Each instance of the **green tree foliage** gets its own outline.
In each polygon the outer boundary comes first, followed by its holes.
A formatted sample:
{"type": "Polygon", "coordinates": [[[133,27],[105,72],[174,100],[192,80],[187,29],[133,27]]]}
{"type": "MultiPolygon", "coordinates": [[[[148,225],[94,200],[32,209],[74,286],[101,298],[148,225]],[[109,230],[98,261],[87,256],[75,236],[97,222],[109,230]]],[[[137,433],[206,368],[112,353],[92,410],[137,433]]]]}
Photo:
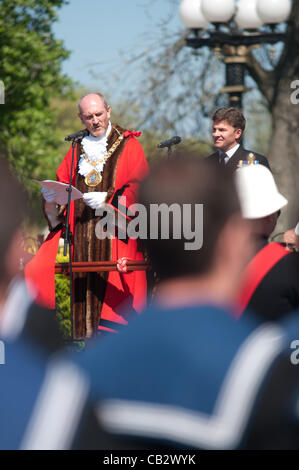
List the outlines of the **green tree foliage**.
{"type": "Polygon", "coordinates": [[[31,179],[52,178],[55,174],[55,169],[60,156],[56,151],[60,138],[54,110],[50,109],[50,103],[53,97],[62,95],[70,91],[70,80],[61,73],[61,62],[70,55],[63,46],[62,41],[56,40],[53,35],[52,26],[57,17],[57,9],[63,5],[63,0],[0,0],[0,80],[4,82],[5,92],[5,104],[0,105],[0,147],[28,188],[32,199],[37,199],[36,207],[40,200],[36,196],[40,189],[31,179]]]}

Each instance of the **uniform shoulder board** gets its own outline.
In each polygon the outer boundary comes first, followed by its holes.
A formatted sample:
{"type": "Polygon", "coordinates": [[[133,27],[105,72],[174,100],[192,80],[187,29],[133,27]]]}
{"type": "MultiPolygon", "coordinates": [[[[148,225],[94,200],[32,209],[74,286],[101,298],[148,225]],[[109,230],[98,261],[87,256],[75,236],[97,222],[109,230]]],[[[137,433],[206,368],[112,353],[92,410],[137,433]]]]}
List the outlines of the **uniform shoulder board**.
{"type": "Polygon", "coordinates": [[[247,160],[239,160],[238,164],[238,168],[240,168],[246,165],[258,164],[259,162],[259,161],[255,159],[255,154],[251,152],[248,155],[247,160]]]}

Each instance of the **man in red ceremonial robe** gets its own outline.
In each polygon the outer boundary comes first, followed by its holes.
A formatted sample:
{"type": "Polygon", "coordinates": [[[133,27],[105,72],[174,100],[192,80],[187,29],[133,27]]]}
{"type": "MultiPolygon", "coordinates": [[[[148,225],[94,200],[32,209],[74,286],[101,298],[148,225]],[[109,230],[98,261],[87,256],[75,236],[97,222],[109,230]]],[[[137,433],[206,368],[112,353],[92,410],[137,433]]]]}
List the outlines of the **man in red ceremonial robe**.
{"type": "MultiPolygon", "coordinates": [[[[87,136],[76,143],[72,176],[71,174],[72,146],[57,170],[57,180],[64,183],[69,183],[71,178],[72,184],[84,194],[83,198],[72,202],[70,208],[70,228],[72,233],[73,261],[101,261],[118,260],[124,257],[133,260],[143,260],[143,254],[138,248],[136,240],[116,236],[112,238],[98,239],[96,235],[96,226],[100,219],[96,211],[106,202],[117,214],[121,213],[127,218],[127,210],[136,200],[139,183],[149,171],[142,147],[136,138],[141,134],[128,131],[110,122],[111,109],[101,94],[88,94],[80,99],[78,115],[88,132],[87,136]]],[[[98,329],[112,331],[120,325],[127,325],[128,316],[132,311],[139,312],[145,306],[146,294],[146,271],[136,271],[125,273],[111,271],[95,273],[73,273],[73,333],[75,338],[89,337],[98,329]]],[[[40,277],[40,264],[37,259],[48,259],[47,264],[53,269],[47,254],[51,252],[50,257],[56,256],[58,243],[63,230],[57,230],[61,221],[61,214],[65,215],[66,211],[64,207],[57,207],[57,192],[43,189],[44,203],[44,210],[51,232],[36,258],[26,269],[27,278],[35,279],[40,299],[43,303],[49,303],[48,288],[40,277]]]]}

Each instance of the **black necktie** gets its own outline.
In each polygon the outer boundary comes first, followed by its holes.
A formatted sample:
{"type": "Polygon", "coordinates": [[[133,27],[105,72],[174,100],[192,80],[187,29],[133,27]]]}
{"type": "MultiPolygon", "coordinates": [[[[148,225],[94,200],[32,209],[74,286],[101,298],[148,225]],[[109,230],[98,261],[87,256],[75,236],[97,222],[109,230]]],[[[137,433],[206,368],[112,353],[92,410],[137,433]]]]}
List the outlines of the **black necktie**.
{"type": "Polygon", "coordinates": [[[221,165],[225,165],[225,157],[227,157],[227,154],[225,153],[221,153],[219,158],[219,162],[221,165]]]}

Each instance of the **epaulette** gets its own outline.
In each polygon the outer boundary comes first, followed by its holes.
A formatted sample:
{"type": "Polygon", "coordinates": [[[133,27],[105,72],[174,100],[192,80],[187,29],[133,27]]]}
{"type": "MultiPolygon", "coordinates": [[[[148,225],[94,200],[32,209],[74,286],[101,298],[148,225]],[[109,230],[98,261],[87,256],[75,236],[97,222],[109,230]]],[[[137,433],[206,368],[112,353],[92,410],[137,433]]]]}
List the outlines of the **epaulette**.
{"type": "Polygon", "coordinates": [[[259,163],[259,161],[255,159],[255,157],[254,153],[250,152],[248,155],[248,158],[245,160],[239,160],[238,164],[238,168],[240,168],[246,165],[260,164],[259,163]]]}

